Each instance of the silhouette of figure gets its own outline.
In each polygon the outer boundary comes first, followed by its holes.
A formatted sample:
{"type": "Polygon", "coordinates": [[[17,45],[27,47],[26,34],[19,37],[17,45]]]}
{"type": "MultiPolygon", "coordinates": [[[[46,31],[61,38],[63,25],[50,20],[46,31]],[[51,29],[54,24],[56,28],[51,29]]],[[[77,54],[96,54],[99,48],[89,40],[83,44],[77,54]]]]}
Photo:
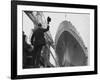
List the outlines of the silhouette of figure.
{"type": "Polygon", "coordinates": [[[42,48],[46,43],[44,36],[44,33],[48,31],[49,29],[49,24],[46,29],[42,28],[42,24],[40,23],[39,22],[38,27],[33,33],[31,39],[31,43],[34,47],[34,53],[33,57],[34,55],[33,59],[34,58],[36,63],[34,63],[36,67],[39,67],[40,60],[41,52],[42,48]],[[35,39],[35,40],[34,41],[34,39],[35,39]]]}

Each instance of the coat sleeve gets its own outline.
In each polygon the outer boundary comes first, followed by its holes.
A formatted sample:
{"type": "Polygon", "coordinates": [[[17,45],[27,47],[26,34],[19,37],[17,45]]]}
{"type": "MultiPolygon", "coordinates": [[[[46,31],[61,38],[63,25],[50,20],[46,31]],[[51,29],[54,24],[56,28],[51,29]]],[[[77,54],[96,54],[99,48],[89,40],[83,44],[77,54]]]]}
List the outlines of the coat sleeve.
{"type": "Polygon", "coordinates": [[[35,35],[34,31],[31,38],[31,44],[34,45],[33,38],[34,40],[35,35]]]}
{"type": "Polygon", "coordinates": [[[42,29],[44,33],[45,32],[49,31],[49,24],[46,29],[42,29]]]}

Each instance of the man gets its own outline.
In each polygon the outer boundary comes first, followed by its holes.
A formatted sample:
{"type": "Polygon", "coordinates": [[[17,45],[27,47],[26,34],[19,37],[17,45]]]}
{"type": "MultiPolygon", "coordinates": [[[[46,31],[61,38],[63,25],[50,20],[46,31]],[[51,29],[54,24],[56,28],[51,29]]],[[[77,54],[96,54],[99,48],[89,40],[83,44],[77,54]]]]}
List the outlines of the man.
{"type": "Polygon", "coordinates": [[[49,29],[49,24],[46,29],[42,28],[42,24],[40,23],[39,22],[38,27],[33,33],[31,39],[31,44],[34,45],[34,58],[36,61],[36,62],[35,66],[38,67],[39,67],[40,59],[42,47],[46,44],[44,36],[44,33],[48,31],[49,29]],[[34,39],[35,39],[35,40],[34,41],[34,39]]]}

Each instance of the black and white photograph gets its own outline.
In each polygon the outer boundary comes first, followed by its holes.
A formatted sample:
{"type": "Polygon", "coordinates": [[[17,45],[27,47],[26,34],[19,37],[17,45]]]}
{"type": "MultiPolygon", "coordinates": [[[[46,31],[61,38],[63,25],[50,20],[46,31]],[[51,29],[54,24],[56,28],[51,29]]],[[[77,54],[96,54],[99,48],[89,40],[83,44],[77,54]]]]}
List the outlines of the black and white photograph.
{"type": "Polygon", "coordinates": [[[73,13],[61,12],[63,13],[57,12],[53,12],[35,11],[24,11],[22,12],[23,18],[23,41],[23,57],[23,68],[38,68],[55,67],[66,67],[83,66],[88,66],[89,64],[89,50],[90,30],[89,32],[90,26],[90,16],[87,12],[87,14],[83,13],[73,13]],[[80,31],[77,31],[78,30],[80,31]]]}
{"type": "MultiPolygon", "coordinates": [[[[17,49],[14,49],[17,51],[15,55],[18,57],[12,58],[13,59],[17,58],[16,59],[16,73],[12,72],[17,75],[21,76],[30,75],[34,77],[36,77],[39,75],[46,78],[46,74],[54,75],[56,74],[61,75],[58,73],[62,73],[62,77],[64,72],[65,73],[69,75],[74,75],[78,73],[83,74],[87,73],[88,74],[92,74],[92,72],[96,73],[96,53],[95,48],[96,44],[95,39],[96,38],[95,31],[96,24],[95,21],[96,19],[94,15],[96,15],[95,10],[96,8],[93,6],[87,6],[87,9],[84,4],[82,8],[80,4],[79,9],[77,4],[74,8],[66,5],[68,4],[63,4],[67,6],[65,7],[58,7],[53,5],[53,3],[49,3],[48,6],[44,3],[41,4],[37,2],[27,3],[27,2],[24,4],[23,0],[22,3],[18,2],[18,4],[16,1],[17,7],[17,9],[12,12],[16,17],[15,23],[13,23],[13,25],[17,24],[16,27],[16,31],[14,28],[11,30],[15,30],[16,32],[12,31],[17,35],[16,46],[17,49]],[[13,12],[16,11],[16,13],[13,12]]],[[[59,5],[63,6],[63,5],[59,3],[59,5]]],[[[58,5],[58,4],[55,3],[55,5],[58,5]]]]}

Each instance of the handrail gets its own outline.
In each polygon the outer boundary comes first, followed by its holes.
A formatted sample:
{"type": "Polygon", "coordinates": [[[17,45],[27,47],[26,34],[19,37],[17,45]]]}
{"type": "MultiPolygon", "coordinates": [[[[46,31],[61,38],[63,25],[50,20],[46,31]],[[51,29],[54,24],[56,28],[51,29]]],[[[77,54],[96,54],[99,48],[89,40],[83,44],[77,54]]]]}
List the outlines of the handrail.
{"type": "Polygon", "coordinates": [[[47,47],[47,48],[49,51],[51,55],[55,61],[57,68],[59,65],[56,59],[48,46],[47,47]]]}

